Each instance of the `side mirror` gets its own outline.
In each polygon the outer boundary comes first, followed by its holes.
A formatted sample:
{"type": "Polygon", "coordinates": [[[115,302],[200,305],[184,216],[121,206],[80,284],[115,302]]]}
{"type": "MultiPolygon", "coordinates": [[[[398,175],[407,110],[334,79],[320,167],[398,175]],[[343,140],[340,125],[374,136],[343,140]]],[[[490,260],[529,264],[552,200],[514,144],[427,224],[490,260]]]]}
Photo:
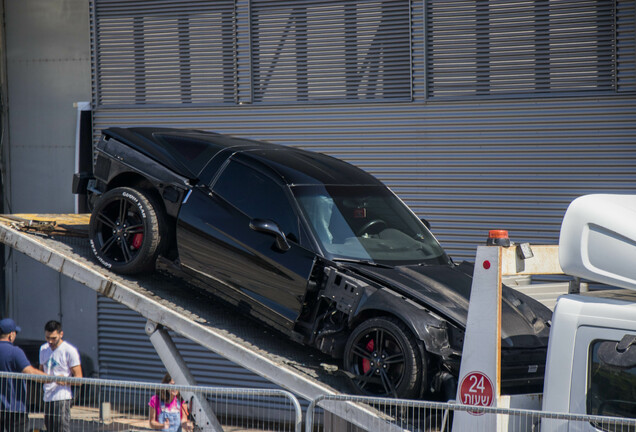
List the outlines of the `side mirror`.
{"type": "Polygon", "coordinates": [[[427,219],[421,218],[420,217],[421,222],[430,230],[431,229],[431,225],[429,221],[427,219]]]}
{"type": "Polygon", "coordinates": [[[599,360],[611,367],[622,369],[630,369],[636,367],[636,335],[626,334],[620,342],[604,342],[600,344],[598,351],[599,360]]]}
{"type": "Polygon", "coordinates": [[[282,251],[286,251],[290,249],[290,245],[285,235],[278,225],[274,222],[270,220],[262,219],[251,219],[249,226],[252,230],[272,235],[276,238],[276,245],[278,249],[282,251]]]}

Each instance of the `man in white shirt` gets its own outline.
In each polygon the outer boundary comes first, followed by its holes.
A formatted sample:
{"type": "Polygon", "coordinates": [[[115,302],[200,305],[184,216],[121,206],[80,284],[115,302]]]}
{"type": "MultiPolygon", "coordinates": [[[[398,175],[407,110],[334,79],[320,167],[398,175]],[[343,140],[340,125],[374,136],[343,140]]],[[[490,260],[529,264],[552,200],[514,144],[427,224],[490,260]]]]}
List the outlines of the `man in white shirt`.
{"type": "MultiPolygon", "coordinates": [[[[45,336],[47,343],[41,346],[39,355],[40,369],[48,375],[70,377],[82,377],[82,372],[79,353],[76,348],[67,342],[63,341],[63,331],[60,323],[53,320],[46,323],[45,328],[45,336]]],[[[70,432],[70,411],[73,394],[70,386],[53,383],[44,384],[45,425],[48,432],[70,432]]]]}

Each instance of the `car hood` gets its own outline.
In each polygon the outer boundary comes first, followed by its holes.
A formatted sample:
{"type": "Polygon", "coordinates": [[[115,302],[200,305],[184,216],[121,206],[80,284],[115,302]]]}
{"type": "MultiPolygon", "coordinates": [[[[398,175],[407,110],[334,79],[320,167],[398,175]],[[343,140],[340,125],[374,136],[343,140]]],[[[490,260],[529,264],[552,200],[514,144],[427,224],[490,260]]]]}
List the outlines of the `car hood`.
{"type": "MultiPolygon", "coordinates": [[[[346,267],[364,277],[372,280],[424,305],[462,329],[466,327],[472,280],[473,265],[466,262],[461,265],[425,265],[401,266],[390,268],[376,267],[360,264],[346,263],[346,267]]],[[[549,323],[552,313],[548,308],[531,298],[505,285],[502,288],[502,348],[524,348],[546,346],[549,333],[549,323]]]]}

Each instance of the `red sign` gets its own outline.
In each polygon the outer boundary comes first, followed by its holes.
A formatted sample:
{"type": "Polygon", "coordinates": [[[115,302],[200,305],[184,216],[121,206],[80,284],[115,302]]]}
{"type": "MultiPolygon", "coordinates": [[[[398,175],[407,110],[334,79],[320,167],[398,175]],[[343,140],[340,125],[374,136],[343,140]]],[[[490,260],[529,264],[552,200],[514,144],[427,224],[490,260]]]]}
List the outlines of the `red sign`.
{"type": "Polygon", "coordinates": [[[489,406],[493,405],[494,399],[494,395],[493,386],[489,378],[484,374],[480,372],[471,372],[465,376],[460,385],[460,402],[466,405],[483,406],[489,406]]]}

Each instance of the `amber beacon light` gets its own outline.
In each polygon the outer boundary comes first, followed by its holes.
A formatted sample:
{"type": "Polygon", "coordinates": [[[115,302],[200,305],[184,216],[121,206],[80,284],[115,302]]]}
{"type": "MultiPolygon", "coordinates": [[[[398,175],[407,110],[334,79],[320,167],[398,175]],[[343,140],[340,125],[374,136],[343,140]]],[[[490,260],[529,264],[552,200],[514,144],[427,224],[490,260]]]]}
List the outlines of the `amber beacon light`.
{"type": "Polygon", "coordinates": [[[509,247],[511,244],[507,230],[490,230],[487,241],[487,246],[500,246],[509,247]]]}

